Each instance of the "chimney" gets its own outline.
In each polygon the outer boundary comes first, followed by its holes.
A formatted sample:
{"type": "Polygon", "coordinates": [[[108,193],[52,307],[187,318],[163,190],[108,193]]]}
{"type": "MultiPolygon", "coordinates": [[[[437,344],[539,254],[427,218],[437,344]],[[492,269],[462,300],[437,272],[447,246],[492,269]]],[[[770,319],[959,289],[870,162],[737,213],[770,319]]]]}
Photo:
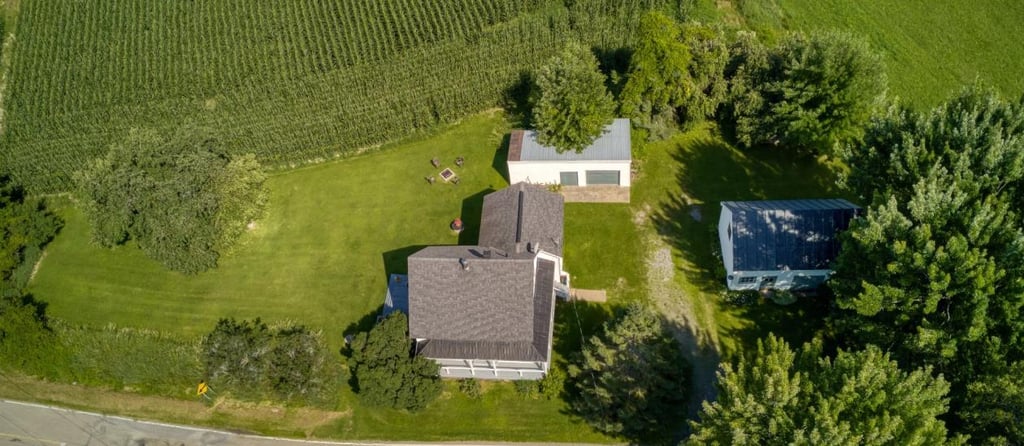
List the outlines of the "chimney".
{"type": "Polygon", "coordinates": [[[469,269],[468,261],[464,258],[459,258],[459,263],[463,270],[465,271],[469,269]]]}

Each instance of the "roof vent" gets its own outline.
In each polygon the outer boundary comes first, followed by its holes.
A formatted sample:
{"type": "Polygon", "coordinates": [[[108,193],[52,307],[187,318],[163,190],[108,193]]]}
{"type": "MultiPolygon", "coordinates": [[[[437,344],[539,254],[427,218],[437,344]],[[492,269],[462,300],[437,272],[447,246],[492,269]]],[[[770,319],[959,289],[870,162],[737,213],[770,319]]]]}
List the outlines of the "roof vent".
{"type": "Polygon", "coordinates": [[[465,271],[469,269],[469,267],[467,259],[463,258],[459,258],[459,263],[463,270],[465,271]]]}

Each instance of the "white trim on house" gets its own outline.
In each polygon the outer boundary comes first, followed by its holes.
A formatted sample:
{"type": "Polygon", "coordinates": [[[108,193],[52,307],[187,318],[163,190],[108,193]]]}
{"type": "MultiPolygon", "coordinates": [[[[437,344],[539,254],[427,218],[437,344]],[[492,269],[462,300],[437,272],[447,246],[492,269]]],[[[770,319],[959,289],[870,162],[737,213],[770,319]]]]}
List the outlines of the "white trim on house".
{"type": "Polygon", "coordinates": [[[823,269],[821,270],[799,270],[777,271],[751,271],[729,272],[726,277],[728,289],[733,290],[759,290],[763,289],[786,290],[813,290],[826,281],[833,274],[833,270],[823,269]]]}
{"type": "Polygon", "coordinates": [[[430,358],[438,363],[440,376],[446,378],[466,378],[508,380],[538,380],[544,377],[549,368],[549,363],[540,361],[532,362],[477,359],[472,360],[460,359],[446,359],[430,358]]]}

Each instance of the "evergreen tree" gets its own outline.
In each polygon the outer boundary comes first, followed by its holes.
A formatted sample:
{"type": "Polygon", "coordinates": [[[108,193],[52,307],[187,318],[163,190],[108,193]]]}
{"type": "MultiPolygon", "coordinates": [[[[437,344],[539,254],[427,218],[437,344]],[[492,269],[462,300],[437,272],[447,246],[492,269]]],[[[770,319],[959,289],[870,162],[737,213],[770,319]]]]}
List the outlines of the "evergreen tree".
{"type": "Polygon", "coordinates": [[[440,394],[441,386],[437,362],[418,356],[411,356],[411,343],[407,333],[408,322],[406,316],[400,312],[394,312],[368,332],[360,333],[354,337],[350,346],[352,355],[349,362],[355,379],[357,393],[366,404],[416,411],[424,408],[440,394]]]}
{"type": "Polygon", "coordinates": [[[908,373],[900,370],[887,354],[872,346],[862,351],[839,351],[833,359],[823,356],[820,342],[805,344],[801,351],[795,352],[781,339],[770,335],[765,341],[759,340],[756,355],[741,361],[734,367],[726,363],[718,376],[719,395],[714,403],[705,402],[698,422],[692,422],[693,433],[686,444],[701,445],[782,445],[786,444],[869,445],[937,445],[962,443],[960,438],[947,439],[945,424],[937,418],[947,411],[946,393],[950,387],[941,377],[935,378],[927,368],[908,373]]]}
{"type": "Polygon", "coordinates": [[[533,111],[533,117],[539,143],[554,147],[558,152],[572,151],[581,152],[602,134],[604,128],[613,120],[614,102],[605,85],[605,77],[599,70],[597,60],[592,53],[578,43],[570,42],[563,50],[538,70],[536,84],[538,93],[533,111]]]}
{"type": "Polygon", "coordinates": [[[960,418],[964,420],[968,430],[974,437],[987,439],[989,444],[1008,445],[1024,445],[1024,361],[1017,361],[1005,370],[981,377],[968,385],[967,403],[959,411],[960,418]]]}
{"type": "Polygon", "coordinates": [[[658,314],[648,307],[638,304],[631,304],[619,319],[605,324],[602,336],[594,336],[587,343],[577,361],[569,367],[570,383],[579,393],[572,406],[590,425],[603,432],[633,440],[651,441],[671,434],[668,428],[681,417],[684,408],[686,381],[689,368],[682,356],[678,345],[666,331],[658,314]]]}
{"type": "MultiPolygon", "coordinates": [[[[863,142],[849,146],[843,153],[851,171],[846,181],[860,196],[873,198],[865,218],[854,221],[844,235],[833,284],[837,306],[829,321],[839,338],[853,345],[886,345],[900,362],[913,367],[932,365],[952,382],[951,397],[956,414],[965,405],[981,406],[969,396],[975,383],[999,381],[1011,363],[1024,359],[1024,238],[1019,211],[1021,180],[1024,175],[1024,115],[1019,104],[1002,102],[994,92],[974,87],[931,112],[917,113],[896,107],[870,125],[863,142]]],[[[993,434],[994,423],[965,423],[974,440],[993,434]]],[[[977,417],[988,410],[981,408],[963,416],[977,417]]]]}

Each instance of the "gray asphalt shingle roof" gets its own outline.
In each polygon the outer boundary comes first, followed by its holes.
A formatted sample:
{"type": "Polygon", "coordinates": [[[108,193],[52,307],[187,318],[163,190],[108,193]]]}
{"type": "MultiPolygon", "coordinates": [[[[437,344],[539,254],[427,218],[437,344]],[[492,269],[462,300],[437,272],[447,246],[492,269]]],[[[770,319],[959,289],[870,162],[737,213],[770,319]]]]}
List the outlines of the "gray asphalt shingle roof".
{"type": "Polygon", "coordinates": [[[419,355],[438,359],[473,359],[527,361],[548,361],[554,310],[554,282],[558,273],[555,262],[539,258],[537,251],[527,249],[528,244],[538,244],[541,250],[561,256],[563,225],[563,197],[541,187],[519,183],[484,197],[481,222],[480,244],[476,246],[430,246],[408,257],[409,336],[422,340],[417,345],[419,355]]]}
{"type": "Polygon", "coordinates": [[[490,194],[484,197],[480,229],[479,244],[483,246],[489,246],[510,252],[527,252],[527,244],[536,243],[545,251],[561,256],[563,243],[564,199],[561,195],[547,191],[542,187],[521,182],[490,194]]]}
{"type": "Polygon", "coordinates": [[[559,154],[553,147],[541,145],[537,140],[536,130],[514,130],[510,139],[509,161],[587,161],[610,160],[631,160],[630,119],[618,118],[605,127],[604,133],[589,146],[580,153],[569,151],[559,154]]]}
{"type": "Polygon", "coordinates": [[[809,200],[739,201],[722,202],[722,206],[732,212],[732,219],[728,228],[733,251],[733,271],[811,270],[827,269],[838,253],[840,244],[836,235],[849,227],[850,220],[860,214],[861,209],[848,201],[841,199],[813,199],[809,200]]]}
{"type": "Polygon", "coordinates": [[[546,361],[553,309],[554,263],[543,259],[535,259],[532,254],[509,254],[505,257],[493,252],[490,258],[484,257],[484,248],[476,246],[437,246],[425,248],[409,257],[409,294],[414,297],[409,301],[409,332],[411,337],[429,340],[420,346],[420,354],[433,358],[492,359],[529,361],[546,361]]]}

